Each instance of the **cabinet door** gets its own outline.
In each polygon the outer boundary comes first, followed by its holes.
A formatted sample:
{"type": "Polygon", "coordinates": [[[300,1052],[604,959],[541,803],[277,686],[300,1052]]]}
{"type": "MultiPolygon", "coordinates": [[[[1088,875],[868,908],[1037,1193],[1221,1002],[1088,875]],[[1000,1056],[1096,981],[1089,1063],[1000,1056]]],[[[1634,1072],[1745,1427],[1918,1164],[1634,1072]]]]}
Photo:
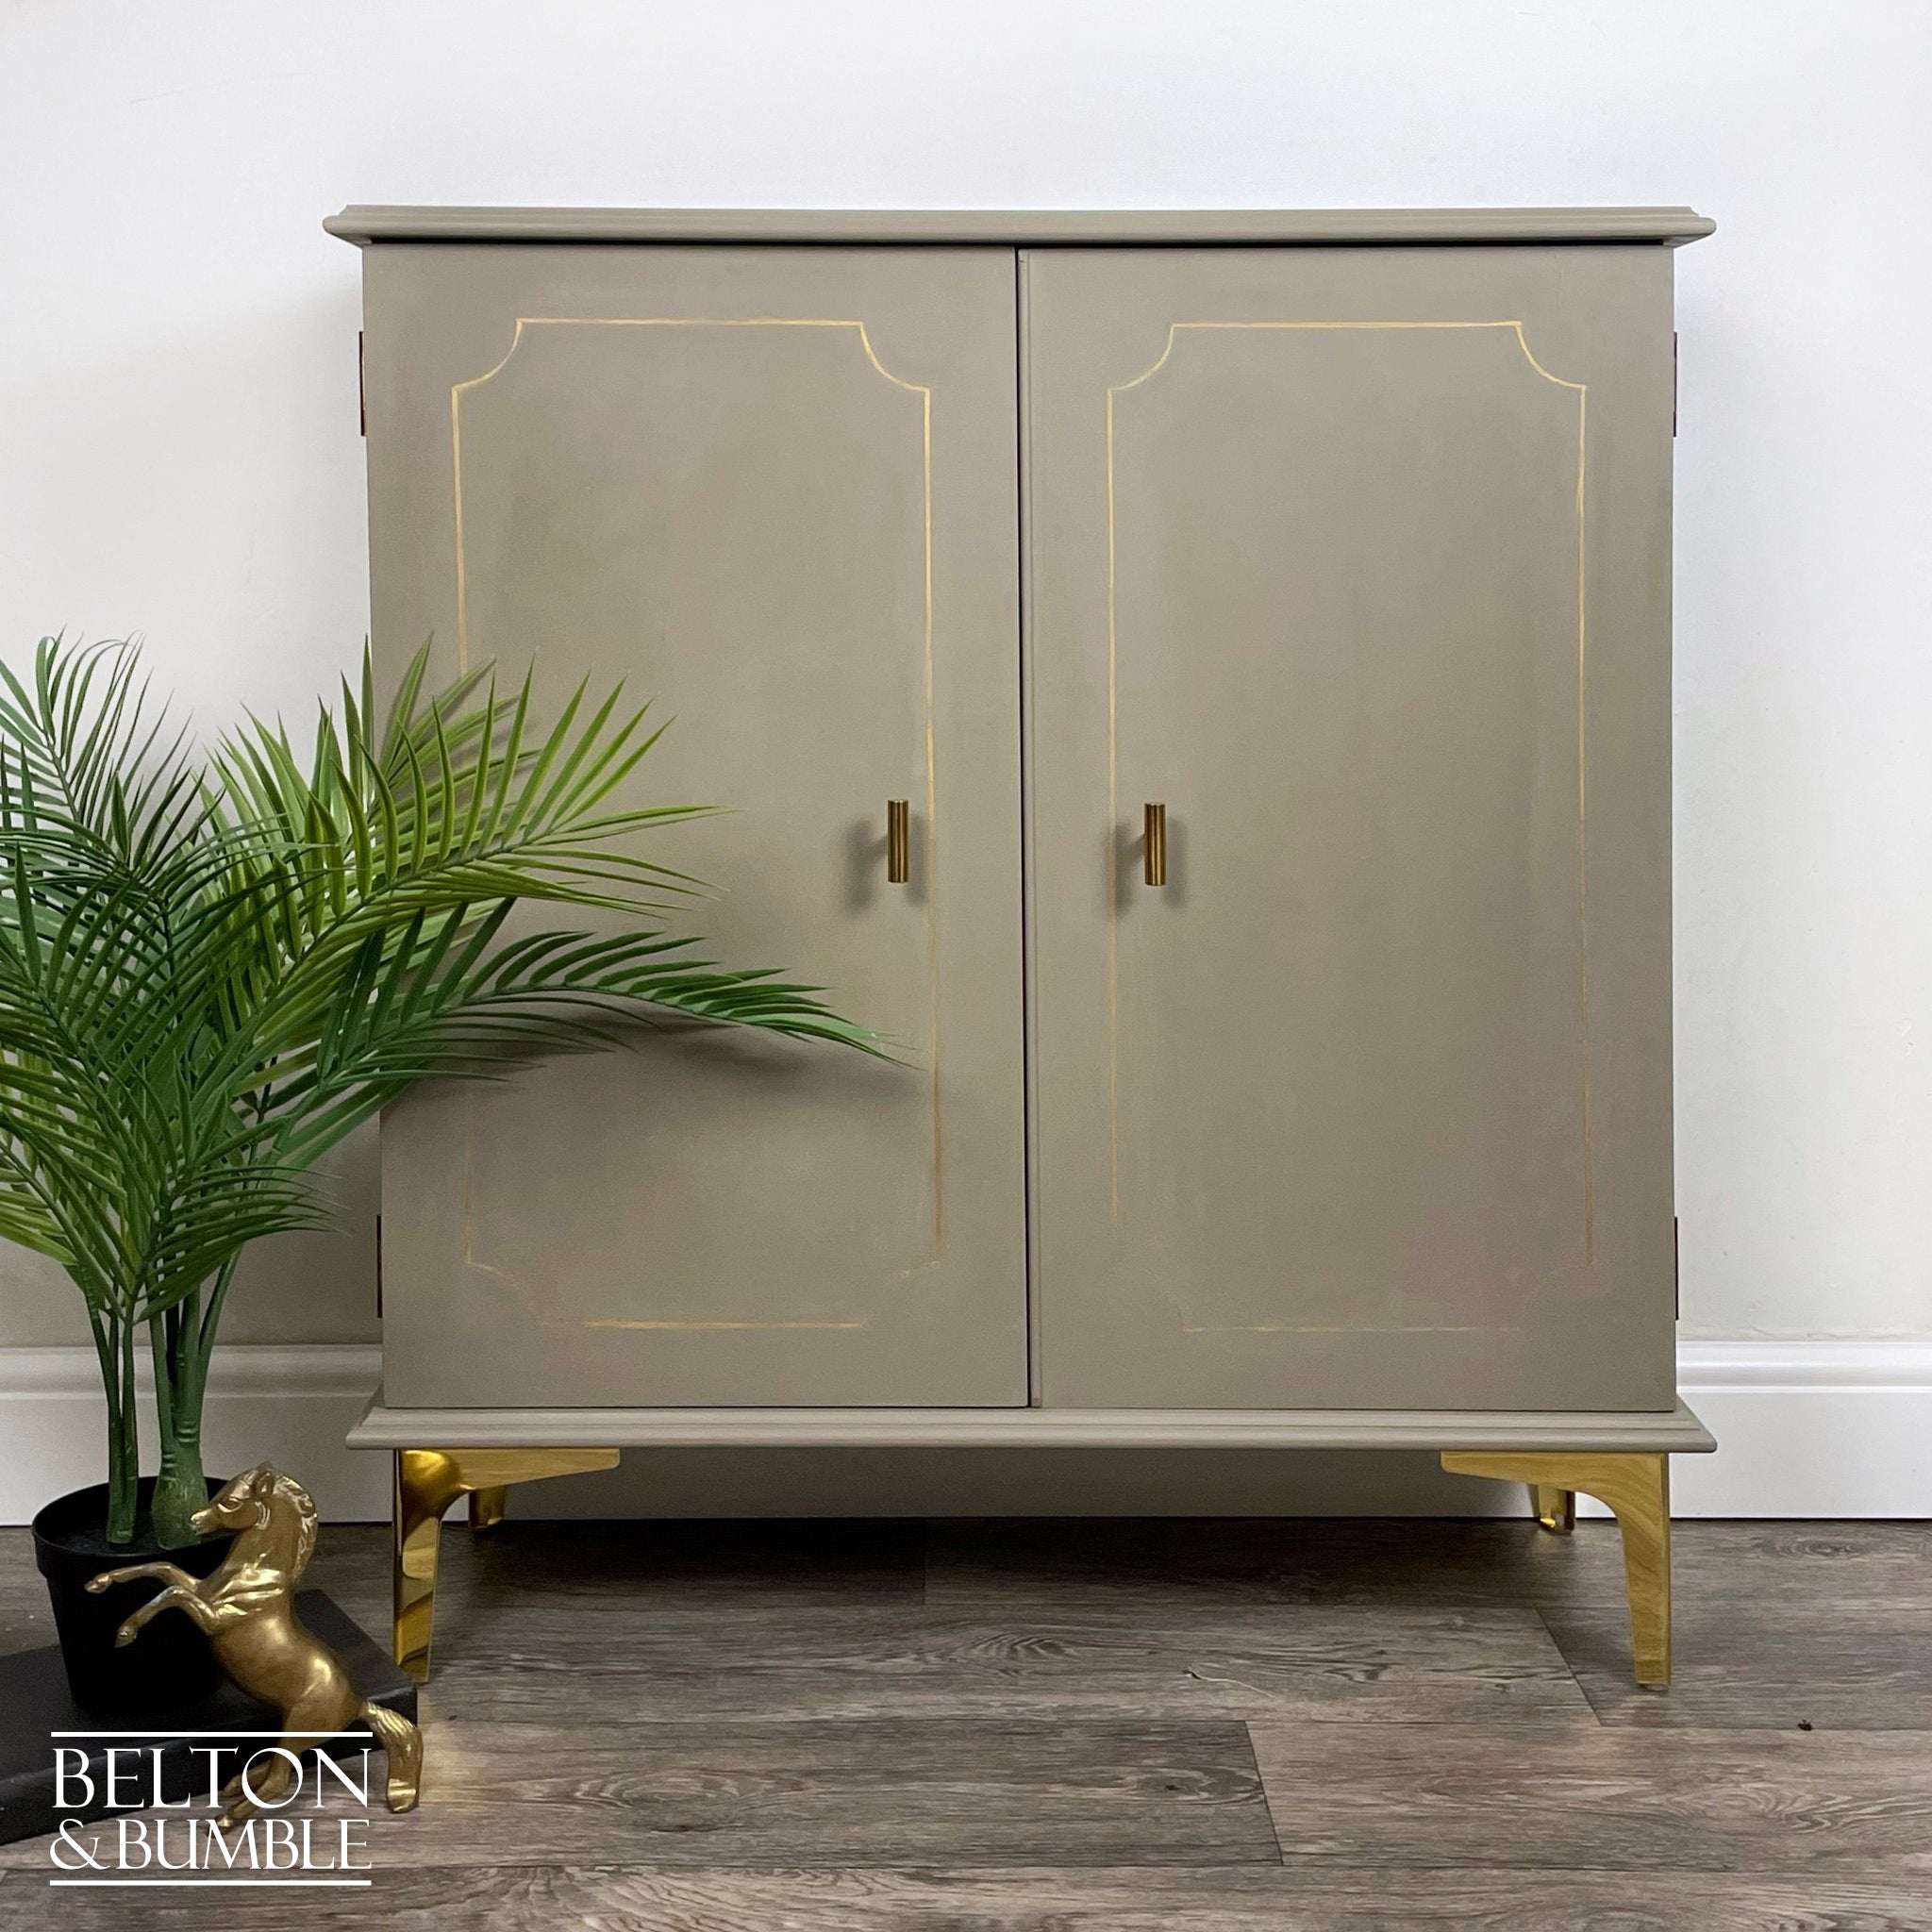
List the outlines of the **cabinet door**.
{"type": "Polygon", "coordinates": [[[657,834],[652,856],[727,889],[672,915],[723,963],[773,967],[825,987],[841,1013],[892,1037],[902,1063],[726,1032],[641,1031],[633,1050],[541,1066],[499,1088],[425,1089],[383,1122],[387,1397],[396,1405],[1014,1404],[1025,1402],[1016,603],[1014,259],[1010,252],[394,244],[371,250],[366,275],[375,644],[389,675],[429,635],[441,674],[491,659],[517,676],[532,658],[552,714],[580,678],[650,697],[670,728],[630,781],[641,800],[721,803],[729,813],[657,834]],[[910,881],[887,882],[887,802],[910,801],[910,881]]]}
{"type": "Polygon", "coordinates": [[[1665,253],[1611,246],[1035,254],[1025,265],[1035,891],[1039,1374],[1048,1405],[1653,1409],[1674,1401],[1670,1063],[1668,515],[1673,350],[1665,253]],[[1143,882],[1145,803],[1166,805],[1168,883],[1143,882]]]}

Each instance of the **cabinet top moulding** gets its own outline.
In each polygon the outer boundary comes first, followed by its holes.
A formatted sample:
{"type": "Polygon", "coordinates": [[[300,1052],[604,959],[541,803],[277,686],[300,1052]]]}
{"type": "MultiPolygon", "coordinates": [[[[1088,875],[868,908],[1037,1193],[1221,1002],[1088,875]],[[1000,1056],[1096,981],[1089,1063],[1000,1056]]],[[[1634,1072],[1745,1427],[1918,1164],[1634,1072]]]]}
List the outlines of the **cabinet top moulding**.
{"type": "Polygon", "coordinates": [[[380,242],[1066,245],[1226,245],[1657,243],[1674,246],[1712,234],[1716,224],[1688,208],[1140,210],[906,210],[464,208],[354,205],[324,222],[326,232],[362,247],[380,242]]]}

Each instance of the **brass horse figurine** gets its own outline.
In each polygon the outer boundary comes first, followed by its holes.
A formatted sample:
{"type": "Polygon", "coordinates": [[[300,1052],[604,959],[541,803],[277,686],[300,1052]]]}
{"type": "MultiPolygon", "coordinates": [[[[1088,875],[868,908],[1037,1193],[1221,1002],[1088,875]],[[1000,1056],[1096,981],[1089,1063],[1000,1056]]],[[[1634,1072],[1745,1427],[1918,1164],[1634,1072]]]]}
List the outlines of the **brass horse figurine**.
{"type": "MultiPolygon", "coordinates": [[[[368,1724],[387,1757],[386,1803],[392,1811],[409,1811],[419,1801],[422,1733],[410,1719],[361,1698],[341,1662],[293,1614],[291,1594],[312,1554],[317,1537],[317,1507],[303,1486],[264,1463],[231,1479],[191,1522],[202,1535],[225,1528],[237,1532],[231,1550],[219,1567],[203,1580],[166,1561],[131,1565],[96,1574],[85,1587],[97,1593],[117,1583],[152,1576],[167,1586],[121,1624],[115,1643],[125,1647],[153,1617],[169,1608],[181,1609],[208,1637],[219,1663],[240,1690],[282,1710],[284,1732],[311,1734],[284,1739],[296,1756],[318,1737],[339,1734],[358,1719],[368,1724]]],[[[288,1757],[272,1757],[251,1791],[240,1772],[223,1788],[221,1824],[236,1824],[287,1790],[296,1773],[288,1757]]]]}

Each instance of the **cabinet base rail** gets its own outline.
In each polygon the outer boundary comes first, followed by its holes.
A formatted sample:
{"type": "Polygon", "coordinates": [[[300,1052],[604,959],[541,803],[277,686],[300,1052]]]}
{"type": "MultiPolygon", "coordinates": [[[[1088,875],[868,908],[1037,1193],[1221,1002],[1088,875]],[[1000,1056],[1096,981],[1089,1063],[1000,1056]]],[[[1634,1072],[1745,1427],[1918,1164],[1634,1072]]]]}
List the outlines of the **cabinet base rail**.
{"type": "Polygon", "coordinates": [[[991,1407],[447,1407],[391,1405],[378,1394],[346,1438],[350,1448],[413,1451],[426,1444],[465,1443],[471,1450],[649,1448],[1016,1447],[1253,1448],[1513,1452],[1708,1453],[1715,1440],[1683,1402],[1660,1410],[1250,1409],[991,1407]]]}

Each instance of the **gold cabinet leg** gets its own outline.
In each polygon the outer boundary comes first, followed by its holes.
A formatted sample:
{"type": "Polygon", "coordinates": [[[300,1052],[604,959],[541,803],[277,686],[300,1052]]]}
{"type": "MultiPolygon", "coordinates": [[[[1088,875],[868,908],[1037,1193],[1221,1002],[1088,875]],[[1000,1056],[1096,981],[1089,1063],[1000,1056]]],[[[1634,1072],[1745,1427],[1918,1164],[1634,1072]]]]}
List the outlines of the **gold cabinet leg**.
{"type": "Polygon", "coordinates": [[[504,1491],[512,1483],[613,1468],[620,1458],[617,1449],[414,1449],[396,1452],[393,1458],[392,1518],[394,1621],[392,1649],[395,1661],[420,1683],[428,1680],[441,1516],[460,1494],[473,1497],[473,1522],[481,1526],[501,1519],[504,1491]]]}
{"type": "Polygon", "coordinates": [[[1572,1533],[1574,1524],[1574,1491],[1566,1488],[1538,1483],[1529,1485],[1533,1512],[1541,1527],[1555,1534],[1565,1535],[1572,1533]]]}
{"type": "Polygon", "coordinates": [[[1667,1688],[1672,1670],[1669,1474],[1667,1455],[1631,1453],[1443,1452],[1441,1462],[1445,1471],[1529,1484],[1536,1492],[1539,1519],[1542,1522],[1545,1497],[1552,1489],[1591,1494],[1610,1508],[1620,1524],[1632,1636],[1634,1674],[1640,1686],[1667,1688]]]}
{"type": "Polygon", "coordinates": [[[504,1520],[508,1488],[500,1485],[473,1491],[469,1498],[469,1521],[473,1532],[483,1532],[495,1527],[504,1520]]]}
{"type": "Polygon", "coordinates": [[[393,1549],[393,1655],[396,1662],[419,1682],[426,1681],[434,1611],[434,1595],[442,1513],[462,1491],[452,1458],[441,1452],[404,1450],[393,1456],[392,1523],[393,1549]]]}

